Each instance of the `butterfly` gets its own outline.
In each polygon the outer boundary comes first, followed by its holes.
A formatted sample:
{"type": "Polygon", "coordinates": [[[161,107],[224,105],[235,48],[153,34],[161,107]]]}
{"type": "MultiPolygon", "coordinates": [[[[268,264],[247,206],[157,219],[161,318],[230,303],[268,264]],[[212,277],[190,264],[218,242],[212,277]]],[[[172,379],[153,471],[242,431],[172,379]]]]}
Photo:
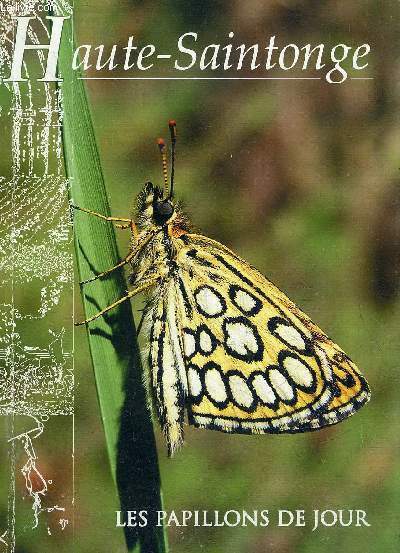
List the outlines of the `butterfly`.
{"type": "Polygon", "coordinates": [[[350,416],[369,400],[370,392],[367,382],[350,358],[277,287],[256,269],[227,247],[208,237],[191,232],[189,221],[174,200],[174,169],[176,142],[176,122],[169,121],[172,163],[169,180],[165,140],[158,140],[162,161],[164,184],[162,189],[148,181],[138,197],[136,220],[104,216],[86,209],[77,208],[132,230],[132,246],[127,256],[116,266],[90,279],[86,283],[108,275],[117,268],[127,264],[131,266],[130,283],[132,287],[127,295],[80,324],[88,323],[134,295],[145,291],[148,296],[143,318],[149,341],[148,361],[153,399],[170,456],[183,444],[185,411],[190,425],[232,433],[256,434],[273,433],[295,433],[315,430],[337,423],[350,416]]]}

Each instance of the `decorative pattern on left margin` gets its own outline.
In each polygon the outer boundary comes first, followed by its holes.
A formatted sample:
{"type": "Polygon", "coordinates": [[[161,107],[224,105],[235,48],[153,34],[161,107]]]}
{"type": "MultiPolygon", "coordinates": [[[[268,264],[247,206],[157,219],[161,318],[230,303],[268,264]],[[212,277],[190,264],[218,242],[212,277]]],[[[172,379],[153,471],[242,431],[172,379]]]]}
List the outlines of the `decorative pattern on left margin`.
{"type": "MultiPolygon", "coordinates": [[[[67,182],[63,173],[60,96],[53,83],[37,82],[37,76],[26,82],[2,82],[9,76],[16,29],[15,16],[37,15],[29,29],[29,42],[39,44],[48,43],[49,33],[45,17],[51,7],[58,9],[68,16],[73,11],[66,2],[3,0],[0,4],[0,113],[2,154],[0,184],[0,416],[0,546],[0,553],[21,550],[27,542],[49,540],[53,536],[71,529],[73,512],[73,421],[74,399],[73,358],[73,269],[71,220],[67,199],[67,182]],[[54,440],[61,432],[63,436],[63,451],[58,451],[61,440],[54,440]]],[[[29,62],[24,64],[25,77],[36,71],[42,73],[46,58],[42,50],[26,56],[29,62]]]]}

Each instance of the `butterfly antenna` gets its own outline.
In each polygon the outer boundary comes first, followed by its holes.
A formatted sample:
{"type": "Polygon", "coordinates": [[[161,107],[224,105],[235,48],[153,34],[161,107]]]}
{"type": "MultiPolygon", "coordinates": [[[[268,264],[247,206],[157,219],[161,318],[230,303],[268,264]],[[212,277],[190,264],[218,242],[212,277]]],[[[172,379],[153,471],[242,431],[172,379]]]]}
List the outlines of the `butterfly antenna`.
{"type": "Polygon", "coordinates": [[[170,188],[170,193],[169,198],[172,198],[174,185],[175,163],[176,140],[177,139],[176,124],[176,120],[170,120],[169,125],[171,140],[171,165],[170,188]]]}
{"type": "Polygon", "coordinates": [[[158,146],[161,154],[162,162],[162,169],[164,181],[164,199],[167,199],[169,196],[168,172],[167,169],[167,154],[166,150],[165,141],[161,138],[160,137],[157,141],[158,146]]]}

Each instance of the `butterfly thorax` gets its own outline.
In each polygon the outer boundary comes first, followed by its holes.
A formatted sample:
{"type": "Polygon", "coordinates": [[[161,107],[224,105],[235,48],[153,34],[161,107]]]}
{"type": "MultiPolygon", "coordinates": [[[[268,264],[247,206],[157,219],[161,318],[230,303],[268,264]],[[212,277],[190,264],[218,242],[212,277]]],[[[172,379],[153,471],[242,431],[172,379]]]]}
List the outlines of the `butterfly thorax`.
{"type": "Polygon", "coordinates": [[[138,198],[137,215],[139,234],[132,242],[132,249],[136,248],[138,244],[145,244],[140,250],[139,254],[133,258],[131,263],[133,271],[130,278],[130,283],[136,283],[157,274],[161,277],[169,277],[176,269],[176,239],[189,231],[187,219],[178,207],[169,199],[163,199],[163,191],[148,181],[144,187],[138,198]]]}

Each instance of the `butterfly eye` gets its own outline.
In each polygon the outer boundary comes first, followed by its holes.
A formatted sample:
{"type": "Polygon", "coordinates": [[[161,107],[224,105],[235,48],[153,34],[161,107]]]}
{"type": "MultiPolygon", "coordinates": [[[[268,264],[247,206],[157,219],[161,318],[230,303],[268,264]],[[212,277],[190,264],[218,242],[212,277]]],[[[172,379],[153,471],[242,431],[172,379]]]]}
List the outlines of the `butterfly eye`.
{"type": "Polygon", "coordinates": [[[154,207],[154,219],[156,223],[161,225],[168,221],[172,215],[174,211],[174,207],[173,207],[172,203],[166,200],[167,201],[159,201],[155,202],[154,207]]]}

